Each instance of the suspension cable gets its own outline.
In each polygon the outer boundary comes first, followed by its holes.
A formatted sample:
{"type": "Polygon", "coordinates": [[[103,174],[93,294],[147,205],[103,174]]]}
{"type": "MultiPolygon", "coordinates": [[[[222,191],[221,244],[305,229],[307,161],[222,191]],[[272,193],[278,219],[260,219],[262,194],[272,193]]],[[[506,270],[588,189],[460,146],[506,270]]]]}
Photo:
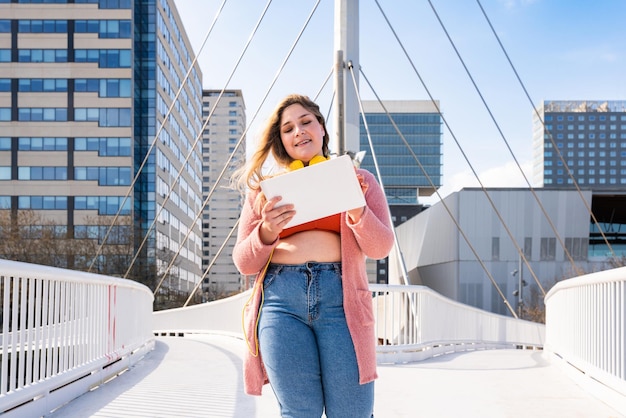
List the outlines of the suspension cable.
{"type": "MultiPolygon", "coordinates": [[[[301,37],[312,18],[321,0],[318,0],[314,6],[283,61],[280,65],[276,73],[253,116],[234,147],[222,170],[207,195],[201,208],[197,214],[194,223],[198,220],[206,206],[212,197],[217,186],[224,176],[235,155],[245,138],[251,124],[257,117],[262,107],[292,54],[301,37]]],[[[155,295],[166,277],[175,259],[179,254],[183,244],[185,243],[189,235],[188,233],[183,242],[179,245],[179,249],[165,271],[155,290],[155,295]]],[[[210,114],[205,123],[205,126],[210,119],[210,114]]]]}
{"type": "MultiPolygon", "coordinates": [[[[117,211],[103,239],[94,256],[88,269],[88,273],[91,271],[107,240],[121,213],[123,208],[135,186],[138,180],[140,175],[148,161],[151,154],[166,123],[170,116],[175,104],[184,88],[194,67],[197,62],[199,54],[203,49],[219,18],[227,0],[223,0],[209,28],[199,49],[198,55],[195,56],[189,68],[186,73],[176,94],[164,117],[163,121],[160,125],[151,144],[126,193],[124,198],[117,211]]],[[[128,270],[124,276],[127,277],[128,270]]]]}
{"type": "MultiPolygon", "coordinates": [[[[571,264],[574,270],[579,274],[583,274],[583,272],[576,264],[557,229],[542,203],[533,187],[525,174],[508,141],[490,108],[461,55],[455,43],[452,39],[447,29],[441,19],[431,0],[428,0],[433,12],[457,56],[473,86],[477,93],[502,139],[532,194],[559,242],[571,264]]],[[[531,267],[526,263],[529,268],[531,267]]]]}
{"type": "Polygon", "coordinates": [[[190,293],[186,301],[182,307],[187,307],[192,298],[195,293],[199,288],[210,271],[210,270],[217,260],[226,246],[226,245],[234,233],[238,226],[240,219],[238,219],[230,230],[229,233],[222,243],[220,247],[207,267],[204,273],[194,288],[190,293]]]}
{"type": "Polygon", "coordinates": [[[450,133],[452,137],[479,184],[483,192],[508,235],[512,243],[515,247],[520,257],[528,267],[530,273],[544,296],[546,292],[540,282],[514,237],[490,196],[477,173],[459,142],[457,138],[440,109],[431,93],[407,52],[405,48],[381,7],[378,0],[375,1],[385,20],[408,60],[422,85],[450,133]]]}
{"type": "MultiPolygon", "coordinates": [[[[369,126],[365,117],[365,111],[364,111],[358,85],[356,81],[356,77],[354,73],[353,63],[350,61],[347,66],[350,72],[351,77],[357,98],[359,107],[371,152],[378,180],[383,191],[384,191],[384,185],[382,176],[371,137],[371,134],[369,130],[369,126]]],[[[399,244],[397,234],[394,227],[392,229],[394,240],[394,244],[401,267],[404,284],[409,285],[408,275],[405,262],[399,244]]],[[[388,211],[389,221],[393,227],[393,219],[390,211],[388,211]]]]}
{"type": "MultiPolygon", "coordinates": [[[[234,66],[230,73],[224,86],[220,92],[195,140],[194,145],[191,150],[192,152],[202,136],[204,131],[216,109],[219,102],[233,77],[253,39],[261,23],[264,18],[272,0],[269,0],[262,12],[234,66]]],[[[150,232],[155,225],[164,207],[172,192],[171,186],[168,192],[142,242],[135,254],[133,261],[129,267],[127,274],[132,267],[148,237],[150,232]]],[[[193,228],[188,228],[188,231],[182,242],[180,243],[176,252],[172,258],[154,292],[157,292],[161,284],[169,272],[175,261],[192,232],[193,228]]],[[[229,165],[242,141],[241,137],[237,145],[233,150],[222,171],[215,185],[219,182],[229,165]]],[[[191,227],[196,224],[212,195],[211,193],[204,202],[202,206],[198,211],[191,227]]],[[[182,172],[185,168],[187,162],[192,153],[190,152],[178,172],[174,184],[178,181],[182,172]]]]}
{"type": "MultiPolygon", "coordinates": [[[[227,81],[209,115],[203,125],[187,155],[185,160],[181,166],[173,183],[175,185],[178,181],[196,147],[196,146],[203,134],[203,132],[217,106],[219,100],[223,94],[233,76],[241,61],[267,11],[272,1],[273,0],[269,0],[261,14],[245,46],[243,51],[240,55],[227,81]]],[[[133,266],[149,236],[150,233],[156,224],[161,212],[165,209],[165,205],[172,193],[172,187],[170,187],[168,193],[165,197],[160,207],[142,241],[139,247],[138,247],[127,271],[125,277],[129,274],[133,266]]],[[[176,254],[171,260],[170,267],[182,249],[182,243],[181,243],[176,254]]],[[[186,238],[190,235],[189,231],[186,238]]],[[[194,221],[192,228],[195,223],[194,221]]]]}
{"type": "Polygon", "coordinates": [[[580,188],[574,176],[558,148],[550,131],[551,130],[546,129],[545,123],[533,101],[531,98],[525,85],[521,79],[517,71],[492,24],[483,7],[480,0],[476,0],[491,30],[507,60],[519,83],[533,109],[535,114],[545,130],[552,145],[563,165],[568,175],[572,181],[581,199],[612,255],[617,262],[618,259],[613,249],[588,203],[584,197],[580,188]]]}
{"type": "MultiPolygon", "coordinates": [[[[200,286],[210,271],[210,270],[217,260],[218,257],[220,256],[228,241],[232,236],[237,228],[239,223],[239,218],[237,220],[231,229],[228,235],[225,239],[205,271],[203,275],[198,283],[191,292],[188,298],[183,307],[187,306],[191,300],[193,296],[200,286]]],[[[323,83],[320,89],[316,95],[314,100],[317,100],[323,89],[326,85],[330,79],[332,75],[332,69],[330,73],[323,83]]],[[[222,171],[216,183],[218,183],[222,178],[225,171],[222,171]]],[[[204,204],[208,203],[208,199],[204,204]]],[[[162,282],[162,280],[159,284],[159,287],[162,282]]],[[[214,193],[211,191],[211,195],[214,193]]],[[[165,279],[165,276],[162,278],[165,279]]]]}
{"type": "MultiPolygon", "coordinates": [[[[384,105],[383,101],[380,98],[369,81],[361,68],[360,72],[370,88],[400,137],[407,147],[409,151],[424,174],[433,189],[439,198],[441,203],[465,241],[500,296],[504,304],[515,318],[519,318],[517,314],[498,285],[491,273],[472,244],[449,207],[443,198],[423,165],[406,140],[403,134],[384,105]]],[[[368,139],[370,146],[373,152],[373,145],[368,133],[368,139]]],[[[440,114],[442,118],[444,117],[440,114]]]]}

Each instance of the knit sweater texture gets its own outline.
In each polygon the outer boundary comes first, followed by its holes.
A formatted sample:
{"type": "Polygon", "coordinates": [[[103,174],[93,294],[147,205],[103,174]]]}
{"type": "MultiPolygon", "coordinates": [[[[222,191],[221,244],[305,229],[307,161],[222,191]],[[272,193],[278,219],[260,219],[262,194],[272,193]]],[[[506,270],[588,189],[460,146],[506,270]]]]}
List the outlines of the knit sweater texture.
{"type": "MultiPolygon", "coordinates": [[[[370,172],[359,168],[358,173],[363,175],[368,188],[365,194],[366,207],[358,223],[351,223],[346,213],[342,213],[340,233],[341,239],[342,277],[344,309],[347,323],[355,349],[359,372],[359,383],[364,384],[370,382],[377,378],[376,365],[376,347],[372,295],[368,288],[368,280],[365,267],[365,258],[382,259],[388,255],[394,242],[387,202],[383,190],[370,172]]],[[[237,240],[233,253],[233,261],[241,273],[247,275],[256,275],[255,282],[263,280],[262,271],[266,265],[273,249],[279,243],[278,239],[270,244],[264,244],[260,238],[261,216],[253,210],[258,191],[248,193],[240,218],[237,240]]],[[[246,393],[252,395],[261,395],[263,385],[269,382],[262,361],[262,353],[255,340],[258,313],[261,308],[261,291],[255,286],[255,290],[244,311],[244,329],[249,348],[244,355],[244,388],[246,393]]]]}

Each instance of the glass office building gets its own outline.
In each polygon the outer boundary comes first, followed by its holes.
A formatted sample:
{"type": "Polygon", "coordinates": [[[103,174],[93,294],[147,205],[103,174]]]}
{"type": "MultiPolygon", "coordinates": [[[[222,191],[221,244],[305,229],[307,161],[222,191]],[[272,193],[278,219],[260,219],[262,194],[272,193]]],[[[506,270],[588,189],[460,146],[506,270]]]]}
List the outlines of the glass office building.
{"type": "MultiPolygon", "coordinates": [[[[168,275],[164,285],[181,290],[191,289],[200,279],[201,249],[201,227],[194,219],[201,206],[201,143],[198,139],[201,127],[201,73],[196,64],[185,78],[193,61],[193,53],[172,0],[106,0],[0,1],[0,204],[16,220],[24,210],[37,213],[41,222],[54,222],[58,234],[67,240],[94,239],[104,246],[129,242],[132,250],[115,252],[99,251],[94,270],[123,276],[137,253],[133,266],[136,277],[150,276],[154,285],[161,274],[168,275]],[[108,228],[114,220],[121,223],[108,228]]],[[[81,269],[86,264],[73,257],[58,260],[58,265],[81,269]]],[[[97,254],[83,254],[88,258],[97,254]]]]}
{"type": "Polygon", "coordinates": [[[570,189],[578,188],[592,191],[590,235],[589,244],[589,257],[622,258],[626,255],[626,101],[591,101],[577,100],[579,101],[544,101],[539,108],[537,114],[533,114],[533,175],[535,187],[565,188],[570,189]]]}
{"type": "Polygon", "coordinates": [[[377,101],[363,101],[363,109],[374,149],[372,152],[362,115],[360,121],[360,150],[366,152],[361,166],[376,174],[373,158],[375,154],[379,166],[386,195],[390,205],[419,205],[419,196],[430,196],[441,186],[442,166],[442,119],[437,110],[438,106],[429,101],[383,101],[384,107],[377,101]],[[402,134],[397,133],[396,126],[402,134]]]}
{"type": "MultiPolygon", "coordinates": [[[[360,118],[360,151],[366,151],[361,166],[376,175],[375,157],[380,171],[394,226],[398,226],[423,210],[423,206],[419,202],[419,196],[430,196],[441,186],[442,168],[442,118],[438,110],[440,104],[429,101],[385,101],[381,104],[377,101],[363,101],[363,108],[367,130],[362,114],[360,118]]],[[[382,283],[388,283],[388,259],[374,261],[368,260],[368,275],[371,281],[382,283]]]]}
{"type": "Polygon", "coordinates": [[[579,186],[595,189],[626,188],[626,101],[544,101],[533,118],[534,182],[536,186],[574,187],[574,179],[579,186]]]}

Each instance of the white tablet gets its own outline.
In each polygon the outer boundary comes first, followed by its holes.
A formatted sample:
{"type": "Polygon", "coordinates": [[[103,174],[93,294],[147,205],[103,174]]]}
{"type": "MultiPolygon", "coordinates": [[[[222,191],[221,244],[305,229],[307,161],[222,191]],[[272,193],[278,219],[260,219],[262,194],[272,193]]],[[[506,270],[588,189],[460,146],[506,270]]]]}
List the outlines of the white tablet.
{"type": "Polygon", "coordinates": [[[365,199],[354,169],[353,162],[348,154],[329,160],[267,179],[260,183],[262,190],[269,200],[277,195],[282,197],[279,205],[291,203],[295,206],[296,215],[285,227],[291,227],[359,207],[365,206],[365,199]]]}

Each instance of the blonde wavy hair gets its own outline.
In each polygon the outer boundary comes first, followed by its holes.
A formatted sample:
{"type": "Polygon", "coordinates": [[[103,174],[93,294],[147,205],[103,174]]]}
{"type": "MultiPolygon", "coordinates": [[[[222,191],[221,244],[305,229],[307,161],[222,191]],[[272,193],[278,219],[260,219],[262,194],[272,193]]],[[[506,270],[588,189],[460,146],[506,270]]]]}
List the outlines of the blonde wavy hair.
{"type": "Polygon", "coordinates": [[[280,124],[284,110],[288,107],[295,104],[299,104],[314,115],[324,129],[322,152],[325,157],[329,158],[329,137],[324,118],[320,111],[319,106],[308,97],[303,95],[296,94],[292,94],[285,97],[277,106],[269,118],[260,139],[258,147],[248,163],[235,172],[232,179],[237,189],[243,192],[248,188],[252,190],[258,190],[260,187],[260,182],[267,177],[261,172],[270,152],[279,166],[284,167],[288,167],[293,160],[288,154],[283,145],[280,133],[280,124]]]}

